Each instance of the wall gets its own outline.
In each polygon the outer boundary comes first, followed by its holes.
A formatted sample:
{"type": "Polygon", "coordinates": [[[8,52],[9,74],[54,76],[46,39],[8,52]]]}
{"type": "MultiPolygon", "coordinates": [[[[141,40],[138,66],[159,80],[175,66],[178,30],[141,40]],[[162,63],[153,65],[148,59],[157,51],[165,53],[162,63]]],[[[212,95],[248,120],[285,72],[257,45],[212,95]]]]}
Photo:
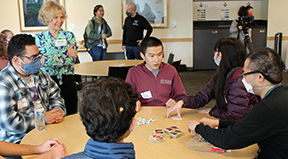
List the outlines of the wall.
{"type": "MultiPolygon", "coordinates": [[[[182,59],[182,63],[184,63],[189,67],[193,66],[192,51],[193,49],[191,39],[192,41],[193,4],[193,0],[169,0],[169,21],[170,27],[173,20],[177,22],[177,28],[154,29],[152,35],[163,39],[165,49],[164,51],[165,55],[164,60],[166,62],[169,52],[173,52],[176,59],[182,59]]],[[[75,24],[74,33],[78,41],[84,38],[82,38],[83,31],[88,21],[92,16],[92,9],[97,4],[103,4],[105,11],[105,18],[112,28],[113,36],[109,39],[118,42],[122,39],[121,6],[121,0],[85,0],[79,1],[73,0],[66,0],[66,8],[68,13],[67,28],[69,24],[75,24]]],[[[288,22],[283,17],[287,16],[288,12],[287,8],[288,4],[288,0],[269,0],[268,5],[268,23],[268,39],[267,46],[274,47],[274,34],[280,31],[283,32],[284,39],[283,44],[283,52],[286,52],[286,47],[288,43],[288,22]]],[[[16,34],[20,33],[20,29],[18,7],[18,0],[0,0],[0,4],[1,8],[0,13],[1,17],[0,26],[0,30],[7,28],[13,30],[16,34]]],[[[115,44],[110,44],[108,51],[120,51],[121,43],[117,43],[115,44]]],[[[263,1],[267,4],[267,0],[263,1]]]]}
{"type": "Polygon", "coordinates": [[[254,9],[254,15],[255,19],[258,19],[267,20],[267,14],[266,12],[266,16],[263,14],[261,14],[261,9],[262,11],[261,5],[262,1],[258,0],[254,1],[212,1],[214,2],[209,1],[197,2],[193,2],[193,20],[197,20],[197,8],[201,8],[200,6],[201,3],[203,6],[204,7],[201,7],[206,9],[206,20],[221,20],[221,16],[220,12],[222,8],[228,8],[229,10],[229,20],[233,20],[238,17],[237,13],[240,6],[246,6],[248,3],[249,2],[254,9]],[[228,5],[225,7],[223,6],[224,2],[228,5]]]}
{"type": "MultiPolygon", "coordinates": [[[[156,27],[151,35],[163,39],[164,51],[165,55],[163,61],[167,61],[168,55],[172,51],[175,55],[175,60],[182,59],[182,63],[185,63],[188,67],[192,67],[193,63],[192,54],[192,9],[192,0],[169,0],[169,26],[172,21],[175,21],[177,24],[176,28],[165,28],[157,29],[156,27]]],[[[104,7],[105,13],[104,17],[108,22],[112,30],[113,35],[109,40],[113,43],[108,46],[108,52],[121,51],[122,29],[122,23],[121,0],[75,0],[65,0],[65,5],[67,12],[68,16],[67,23],[67,30],[69,30],[69,25],[74,23],[74,28],[73,33],[75,34],[77,41],[83,40],[83,32],[86,25],[88,21],[92,17],[93,13],[93,9],[96,4],[102,4],[104,7]]],[[[0,0],[0,6],[2,6],[0,12],[1,18],[0,25],[0,29],[9,28],[15,33],[20,33],[19,15],[18,8],[18,0],[0,0]]],[[[30,33],[34,35],[36,33],[30,33]]]]}

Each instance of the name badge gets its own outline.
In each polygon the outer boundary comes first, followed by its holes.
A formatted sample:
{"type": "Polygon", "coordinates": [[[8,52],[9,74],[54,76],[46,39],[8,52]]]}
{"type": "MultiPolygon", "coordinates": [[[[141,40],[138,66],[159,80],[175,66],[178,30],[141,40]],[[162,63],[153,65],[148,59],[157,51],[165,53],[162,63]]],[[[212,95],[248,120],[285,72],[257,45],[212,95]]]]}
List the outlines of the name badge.
{"type": "Polygon", "coordinates": [[[148,99],[152,98],[152,95],[150,91],[145,91],[147,92],[140,93],[143,99],[148,99]]]}
{"type": "Polygon", "coordinates": [[[66,39],[59,39],[55,41],[55,46],[57,47],[62,46],[66,46],[67,42],[66,39]]]}

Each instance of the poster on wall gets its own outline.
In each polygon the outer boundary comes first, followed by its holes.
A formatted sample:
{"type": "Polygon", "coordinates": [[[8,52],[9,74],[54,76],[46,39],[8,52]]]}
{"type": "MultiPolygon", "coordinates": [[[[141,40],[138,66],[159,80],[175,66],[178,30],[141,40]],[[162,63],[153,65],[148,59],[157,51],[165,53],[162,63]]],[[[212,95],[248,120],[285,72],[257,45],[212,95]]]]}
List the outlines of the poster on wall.
{"type": "Polygon", "coordinates": [[[135,3],[136,7],[136,12],[146,18],[153,28],[168,28],[169,12],[168,13],[169,4],[169,0],[122,0],[122,24],[124,24],[124,21],[126,17],[125,11],[126,13],[126,5],[129,3],[135,3]]]}
{"type": "MultiPolygon", "coordinates": [[[[38,14],[41,7],[46,1],[50,1],[48,0],[18,0],[19,16],[20,24],[20,28],[21,32],[26,32],[41,31],[45,31],[47,28],[47,26],[43,24],[42,23],[40,19],[38,18],[38,14]]],[[[54,1],[65,7],[64,0],[52,0],[54,1]]],[[[65,21],[64,23],[62,26],[62,27],[65,31],[66,27],[65,21]]]]}
{"type": "Polygon", "coordinates": [[[229,20],[229,8],[222,8],[220,12],[221,18],[221,20],[229,20]]]}
{"type": "Polygon", "coordinates": [[[204,8],[198,8],[197,11],[197,20],[205,20],[206,18],[206,9],[204,8]]]}

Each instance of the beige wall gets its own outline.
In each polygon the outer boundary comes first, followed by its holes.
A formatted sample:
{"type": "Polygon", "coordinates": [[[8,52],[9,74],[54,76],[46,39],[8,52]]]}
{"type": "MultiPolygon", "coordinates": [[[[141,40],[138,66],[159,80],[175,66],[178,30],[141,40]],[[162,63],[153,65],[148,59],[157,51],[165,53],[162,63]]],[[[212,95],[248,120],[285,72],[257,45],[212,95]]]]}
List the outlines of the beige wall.
{"type": "MultiPolygon", "coordinates": [[[[193,25],[193,0],[169,0],[169,25],[173,21],[177,22],[177,28],[154,29],[152,35],[168,41],[171,40],[184,39],[186,42],[164,42],[165,51],[164,49],[165,56],[164,61],[167,59],[169,52],[173,52],[175,55],[175,59],[182,59],[182,63],[184,63],[189,67],[193,67],[193,42],[189,42],[193,36],[193,25]]],[[[68,15],[67,24],[67,30],[70,23],[75,25],[73,32],[78,40],[82,40],[83,31],[88,21],[92,16],[93,7],[97,4],[103,4],[105,11],[105,17],[112,29],[114,35],[109,39],[118,41],[122,39],[121,4],[121,0],[70,0],[66,0],[66,7],[68,15]]],[[[284,38],[287,39],[288,31],[288,21],[281,17],[286,17],[288,14],[287,5],[288,7],[288,0],[269,0],[268,5],[268,36],[274,36],[275,33],[280,31],[284,33],[284,38]]],[[[0,13],[1,17],[0,26],[0,30],[8,28],[14,31],[15,34],[20,33],[18,6],[18,0],[0,0],[0,4],[1,8],[0,13]]],[[[108,51],[121,51],[121,44],[111,44],[108,49],[108,51]]],[[[268,40],[267,46],[274,47],[274,40],[268,40]]],[[[283,45],[283,51],[286,51],[287,40],[284,40],[283,45]]]]}

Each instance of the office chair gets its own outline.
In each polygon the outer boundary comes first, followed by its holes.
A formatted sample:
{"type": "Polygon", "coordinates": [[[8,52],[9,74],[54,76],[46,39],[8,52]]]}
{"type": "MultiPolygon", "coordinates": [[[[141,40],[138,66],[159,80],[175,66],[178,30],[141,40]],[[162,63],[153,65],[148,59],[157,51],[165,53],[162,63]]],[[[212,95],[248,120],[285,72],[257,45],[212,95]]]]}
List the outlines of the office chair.
{"type": "MultiPolygon", "coordinates": [[[[89,52],[78,52],[78,58],[80,63],[93,62],[93,60],[89,52]]],[[[85,74],[85,86],[87,83],[87,77],[85,74]]],[[[92,78],[92,83],[94,80],[92,76],[92,78]]]]}
{"type": "Polygon", "coordinates": [[[134,66],[115,67],[109,66],[108,75],[108,77],[111,77],[120,78],[124,80],[125,80],[129,69],[134,66]]]}
{"type": "Polygon", "coordinates": [[[170,53],[168,59],[167,63],[171,65],[172,65],[174,58],[174,54],[172,53],[170,53]]]}
{"type": "Polygon", "coordinates": [[[174,61],[172,64],[176,69],[179,74],[180,65],[181,61],[181,59],[177,61],[174,61]]]}
{"type": "Polygon", "coordinates": [[[125,55],[123,51],[121,52],[107,52],[105,58],[105,60],[121,60],[119,59],[124,60],[125,59],[125,55]]]}

